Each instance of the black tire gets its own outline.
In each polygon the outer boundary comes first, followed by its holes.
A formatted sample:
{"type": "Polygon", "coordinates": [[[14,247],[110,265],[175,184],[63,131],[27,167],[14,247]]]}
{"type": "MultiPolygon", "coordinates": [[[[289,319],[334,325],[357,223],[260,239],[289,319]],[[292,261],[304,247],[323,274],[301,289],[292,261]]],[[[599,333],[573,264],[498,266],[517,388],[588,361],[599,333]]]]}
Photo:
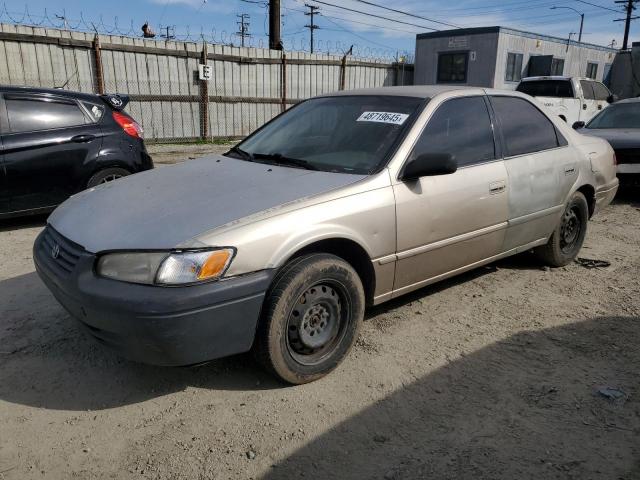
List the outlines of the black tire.
{"type": "Polygon", "coordinates": [[[254,352],[258,361],[279,378],[290,384],[304,384],[318,379],[328,374],[338,366],[351,349],[357,338],[360,326],[363,320],[365,305],[365,295],[361,280],[351,265],[337,256],[321,253],[314,253],[294,259],[278,273],[267,295],[254,346],[254,352]]]}
{"type": "Polygon", "coordinates": [[[125,176],[130,175],[129,171],[123,168],[116,167],[112,167],[101,170],[95,173],[88,181],[87,188],[91,188],[96,186],[100,184],[109,182],[125,176]]]}
{"type": "Polygon", "coordinates": [[[558,225],[551,236],[548,243],[535,249],[536,254],[547,264],[554,267],[560,267],[565,266],[574,261],[580,250],[583,244],[586,233],[589,216],[588,204],[584,195],[580,192],[575,192],[570,199],[567,205],[558,225]]]}

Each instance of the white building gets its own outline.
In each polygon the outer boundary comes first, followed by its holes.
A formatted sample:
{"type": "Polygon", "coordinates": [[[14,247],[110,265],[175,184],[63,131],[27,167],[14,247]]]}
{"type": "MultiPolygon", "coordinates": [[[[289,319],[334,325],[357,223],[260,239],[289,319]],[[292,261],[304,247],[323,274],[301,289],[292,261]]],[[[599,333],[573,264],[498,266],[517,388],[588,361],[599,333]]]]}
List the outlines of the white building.
{"type": "Polygon", "coordinates": [[[416,45],[414,84],[457,84],[506,89],[514,89],[522,77],[544,75],[586,76],[601,81],[606,79],[617,50],[611,48],[496,26],[441,31],[417,34],[416,45]]]}

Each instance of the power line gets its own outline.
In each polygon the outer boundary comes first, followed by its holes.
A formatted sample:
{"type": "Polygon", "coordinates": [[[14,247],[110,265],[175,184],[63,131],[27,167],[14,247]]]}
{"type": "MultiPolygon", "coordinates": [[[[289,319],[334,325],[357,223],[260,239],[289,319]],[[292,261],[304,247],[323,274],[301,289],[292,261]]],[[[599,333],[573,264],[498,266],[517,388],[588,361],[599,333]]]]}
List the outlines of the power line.
{"type": "Polygon", "coordinates": [[[411,17],[429,21],[438,24],[452,27],[457,28],[463,28],[458,25],[441,21],[426,17],[415,14],[392,8],[381,5],[371,2],[367,0],[352,0],[361,3],[397,13],[411,17]]]}
{"type": "Polygon", "coordinates": [[[337,5],[327,2],[320,0],[313,0],[318,3],[341,9],[348,11],[385,20],[397,23],[413,26],[434,31],[440,31],[434,28],[407,22],[391,18],[370,13],[337,5]]]}
{"type": "Polygon", "coordinates": [[[314,16],[318,14],[319,7],[314,5],[305,4],[305,7],[309,8],[309,12],[305,12],[305,15],[310,17],[310,23],[304,26],[310,30],[310,53],[313,54],[314,52],[314,30],[321,28],[314,23],[314,16]]]}
{"type": "Polygon", "coordinates": [[[603,9],[613,11],[617,13],[620,13],[620,10],[615,9],[607,7],[600,5],[595,4],[584,0],[574,0],[581,3],[589,5],[603,9]]]}

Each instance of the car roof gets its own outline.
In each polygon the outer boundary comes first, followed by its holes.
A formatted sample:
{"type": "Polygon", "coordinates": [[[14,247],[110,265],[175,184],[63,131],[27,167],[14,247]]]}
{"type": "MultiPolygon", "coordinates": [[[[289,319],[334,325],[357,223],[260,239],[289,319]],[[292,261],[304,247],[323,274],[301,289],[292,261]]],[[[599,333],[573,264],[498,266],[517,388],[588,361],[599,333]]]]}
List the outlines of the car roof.
{"type": "Polygon", "coordinates": [[[522,82],[534,81],[547,80],[560,80],[569,81],[573,79],[580,81],[581,80],[594,81],[598,81],[591,78],[585,77],[573,76],[575,77],[567,76],[534,76],[530,77],[526,77],[521,79],[522,82]]]}
{"type": "Polygon", "coordinates": [[[427,99],[443,93],[461,90],[477,90],[482,87],[477,87],[450,85],[413,85],[411,86],[395,86],[359,89],[337,91],[319,96],[347,96],[362,95],[385,96],[397,96],[414,97],[427,99]]]}
{"type": "Polygon", "coordinates": [[[28,93],[49,95],[53,95],[72,98],[94,101],[94,103],[99,96],[95,94],[78,92],[59,88],[50,88],[28,87],[22,86],[0,85],[0,93],[28,93]]]}

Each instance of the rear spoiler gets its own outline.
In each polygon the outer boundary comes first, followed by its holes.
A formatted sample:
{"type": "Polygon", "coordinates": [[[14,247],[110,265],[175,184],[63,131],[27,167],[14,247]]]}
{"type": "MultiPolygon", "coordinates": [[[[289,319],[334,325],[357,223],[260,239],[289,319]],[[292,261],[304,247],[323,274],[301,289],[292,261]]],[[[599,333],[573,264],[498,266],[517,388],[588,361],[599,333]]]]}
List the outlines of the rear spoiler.
{"type": "Polygon", "coordinates": [[[127,95],[117,94],[104,94],[99,96],[104,100],[113,108],[120,111],[124,109],[129,102],[131,98],[127,95]]]}

